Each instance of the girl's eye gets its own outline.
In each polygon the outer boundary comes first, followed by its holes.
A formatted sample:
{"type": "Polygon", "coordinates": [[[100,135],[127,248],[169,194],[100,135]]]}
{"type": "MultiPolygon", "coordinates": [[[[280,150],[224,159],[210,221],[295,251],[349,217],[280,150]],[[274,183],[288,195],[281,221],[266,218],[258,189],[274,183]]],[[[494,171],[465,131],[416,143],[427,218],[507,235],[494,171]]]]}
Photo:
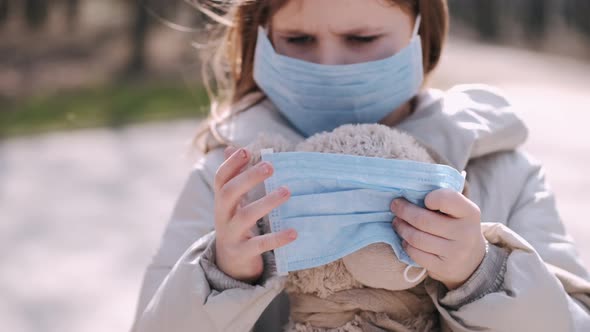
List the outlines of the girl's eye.
{"type": "MultiPolygon", "coordinates": [[[[287,43],[302,45],[309,44],[314,41],[314,37],[310,36],[303,35],[301,36],[290,37],[286,38],[287,43]]],[[[367,44],[372,42],[376,40],[380,36],[350,36],[346,39],[352,43],[363,44],[367,44]]]]}
{"type": "Polygon", "coordinates": [[[309,36],[299,36],[295,37],[289,37],[286,39],[288,43],[297,44],[305,44],[310,43],[313,41],[313,37],[309,36]]]}
{"type": "Polygon", "coordinates": [[[369,43],[377,39],[380,36],[350,36],[349,35],[348,40],[355,43],[369,43]]]}

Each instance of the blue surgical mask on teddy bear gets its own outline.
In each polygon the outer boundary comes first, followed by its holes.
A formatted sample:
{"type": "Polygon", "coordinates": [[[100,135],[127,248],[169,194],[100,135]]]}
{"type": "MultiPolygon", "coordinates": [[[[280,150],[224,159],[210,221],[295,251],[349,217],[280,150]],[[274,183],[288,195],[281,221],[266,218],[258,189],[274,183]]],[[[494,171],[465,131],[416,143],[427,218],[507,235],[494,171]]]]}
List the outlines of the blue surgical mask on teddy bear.
{"type": "Polygon", "coordinates": [[[407,46],[392,56],[379,60],[360,63],[340,65],[329,65],[310,62],[290,57],[276,53],[269,39],[266,29],[259,25],[254,60],[253,77],[258,86],[295,128],[306,137],[322,131],[329,131],[343,124],[354,123],[376,123],[416,95],[421,87],[423,80],[422,47],[419,34],[420,18],[418,14],[411,40],[407,46]]]}
{"type": "Polygon", "coordinates": [[[275,152],[271,149],[262,149],[260,159],[270,162],[274,169],[273,174],[264,181],[265,193],[273,193],[279,186],[286,185],[291,193],[289,200],[272,210],[268,217],[272,232],[279,232],[285,229],[294,228],[298,234],[297,240],[274,250],[278,275],[285,275],[289,272],[320,266],[344,257],[374,243],[384,243],[390,246],[400,262],[404,265],[402,286],[417,282],[425,276],[425,269],[415,277],[409,277],[411,267],[421,268],[403,249],[400,238],[391,225],[395,215],[389,208],[392,200],[401,196],[417,206],[425,207],[425,196],[434,189],[446,188],[462,193],[466,177],[450,166],[413,161],[330,153],[308,152],[275,152]]]}

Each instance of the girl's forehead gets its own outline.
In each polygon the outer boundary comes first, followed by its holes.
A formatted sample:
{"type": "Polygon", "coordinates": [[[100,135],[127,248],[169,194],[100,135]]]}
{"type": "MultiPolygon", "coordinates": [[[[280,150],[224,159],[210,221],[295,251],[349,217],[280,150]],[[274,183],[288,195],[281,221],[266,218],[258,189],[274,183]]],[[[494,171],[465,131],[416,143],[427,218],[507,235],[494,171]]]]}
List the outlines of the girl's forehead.
{"type": "Polygon", "coordinates": [[[316,33],[327,32],[344,35],[379,33],[387,31],[409,29],[412,25],[412,18],[399,6],[389,0],[290,0],[279,9],[272,18],[272,25],[273,31],[288,33],[316,33]]]}

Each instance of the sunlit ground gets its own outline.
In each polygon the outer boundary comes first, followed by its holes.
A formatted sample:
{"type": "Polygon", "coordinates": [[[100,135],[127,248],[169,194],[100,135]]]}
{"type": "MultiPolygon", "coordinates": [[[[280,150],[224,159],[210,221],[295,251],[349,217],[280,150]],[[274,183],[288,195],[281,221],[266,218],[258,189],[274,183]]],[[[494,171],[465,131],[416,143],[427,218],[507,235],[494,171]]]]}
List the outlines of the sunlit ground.
{"type": "MultiPolygon", "coordinates": [[[[57,331],[61,332],[126,331],[130,327],[143,270],[157,246],[161,233],[182,185],[190,169],[191,157],[184,157],[198,121],[194,119],[152,124],[116,129],[95,129],[11,139],[0,142],[0,319],[4,332],[57,331]]],[[[590,225],[585,208],[590,200],[590,179],[586,172],[590,167],[590,111],[590,65],[528,52],[453,41],[433,82],[444,88],[454,83],[483,82],[503,87],[516,105],[515,110],[524,118],[530,129],[529,140],[524,147],[545,164],[549,181],[557,196],[557,201],[564,223],[576,242],[586,266],[590,267],[590,225]]]]}

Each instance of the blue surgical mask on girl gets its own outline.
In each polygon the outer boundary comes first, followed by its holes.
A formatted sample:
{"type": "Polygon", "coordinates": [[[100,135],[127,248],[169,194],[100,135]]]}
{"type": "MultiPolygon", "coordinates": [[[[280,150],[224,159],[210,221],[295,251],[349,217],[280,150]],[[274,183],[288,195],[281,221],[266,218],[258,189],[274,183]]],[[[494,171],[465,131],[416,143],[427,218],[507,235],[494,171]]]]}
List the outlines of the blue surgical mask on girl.
{"type": "Polygon", "coordinates": [[[271,162],[274,169],[273,174],[264,181],[265,193],[270,193],[282,185],[286,185],[291,193],[290,198],[268,214],[272,233],[293,227],[298,233],[297,240],[274,250],[278,275],[285,275],[290,271],[312,268],[332,262],[373,243],[381,242],[389,244],[399,260],[407,265],[404,271],[404,279],[411,284],[424,276],[425,268],[414,280],[407,275],[411,267],[419,267],[403,249],[400,238],[391,226],[395,214],[389,209],[393,198],[402,197],[419,206],[424,207],[424,198],[430,191],[441,188],[449,188],[459,192],[463,191],[465,175],[450,166],[413,161],[317,152],[285,152],[273,153],[272,149],[262,149],[260,159],[271,162]]]}
{"type": "Polygon", "coordinates": [[[254,60],[253,77],[258,86],[277,107],[282,114],[306,137],[322,131],[329,131],[343,124],[354,123],[376,123],[416,95],[419,91],[423,81],[422,44],[418,31],[421,22],[418,15],[411,40],[407,46],[392,56],[379,60],[353,64],[337,65],[320,64],[289,57],[276,53],[269,39],[266,29],[259,25],[254,60]]]}

